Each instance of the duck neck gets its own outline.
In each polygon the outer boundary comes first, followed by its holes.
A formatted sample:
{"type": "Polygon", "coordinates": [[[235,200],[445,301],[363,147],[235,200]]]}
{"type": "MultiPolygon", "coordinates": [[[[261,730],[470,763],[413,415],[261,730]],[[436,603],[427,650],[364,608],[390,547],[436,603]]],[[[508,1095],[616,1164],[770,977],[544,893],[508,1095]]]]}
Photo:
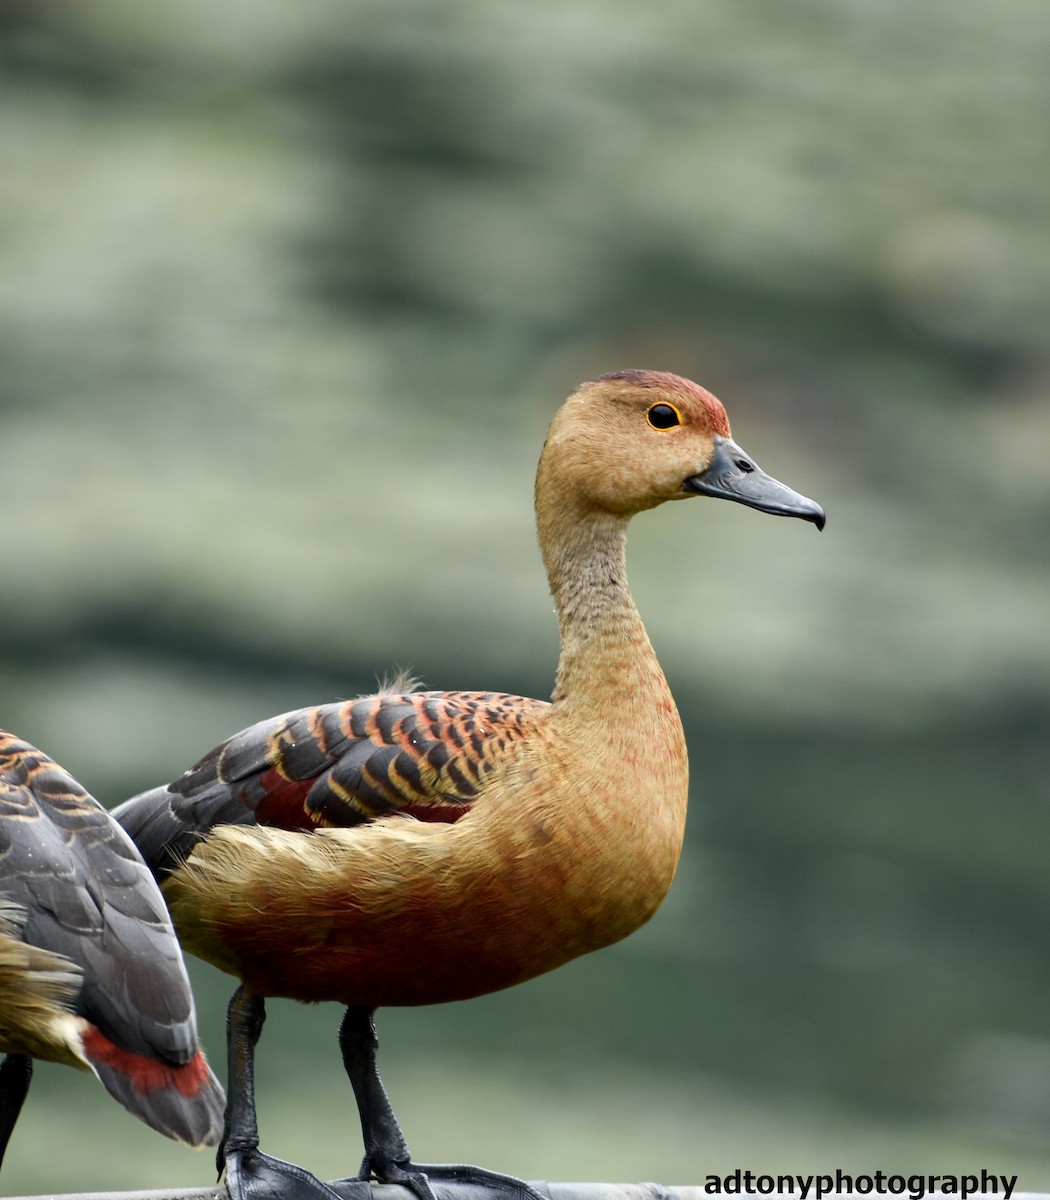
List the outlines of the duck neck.
{"type": "Polygon", "coordinates": [[[669,697],[665,680],[629,590],[626,573],[625,544],[628,518],[607,512],[545,511],[538,505],[538,521],[545,564],[559,622],[561,649],[552,706],[584,717],[589,714],[608,722],[617,709],[629,709],[640,700],[659,701],[669,697]]]}

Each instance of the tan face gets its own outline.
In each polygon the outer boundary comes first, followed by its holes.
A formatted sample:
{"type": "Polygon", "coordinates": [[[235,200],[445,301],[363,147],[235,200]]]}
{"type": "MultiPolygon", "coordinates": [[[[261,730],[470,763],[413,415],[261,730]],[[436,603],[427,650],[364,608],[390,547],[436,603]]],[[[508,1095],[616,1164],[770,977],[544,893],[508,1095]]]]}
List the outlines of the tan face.
{"type": "Polygon", "coordinates": [[[716,397],[689,380],[663,372],[626,371],[600,377],[581,386],[554,417],[539,470],[553,480],[564,508],[628,516],[666,501],[701,496],[732,500],[771,514],[797,517],[824,527],[824,514],[820,506],[769,476],[732,439],[726,412],[716,397]]]}
{"type": "Polygon", "coordinates": [[[557,462],[559,476],[585,507],[628,515],[673,499],[688,498],[683,482],[705,470],[712,457],[717,436],[729,437],[729,425],[720,402],[697,385],[678,377],[654,372],[624,372],[585,383],[568,400],[553,420],[544,454],[549,466],[557,462]]]}

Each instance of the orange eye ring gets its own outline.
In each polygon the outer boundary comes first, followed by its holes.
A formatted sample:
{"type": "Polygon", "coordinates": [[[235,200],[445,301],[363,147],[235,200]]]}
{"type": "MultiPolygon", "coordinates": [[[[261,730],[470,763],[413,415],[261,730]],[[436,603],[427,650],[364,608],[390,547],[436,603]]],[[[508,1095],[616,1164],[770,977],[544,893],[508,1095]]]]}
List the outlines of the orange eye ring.
{"type": "Polygon", "coordinates": [[[659,431],[665,431],[682,425],[682,419],[680,411],[674,406],[665,402],[658,402],[650,406],[646,413],[646,418],[650,427],[659,431]]]}

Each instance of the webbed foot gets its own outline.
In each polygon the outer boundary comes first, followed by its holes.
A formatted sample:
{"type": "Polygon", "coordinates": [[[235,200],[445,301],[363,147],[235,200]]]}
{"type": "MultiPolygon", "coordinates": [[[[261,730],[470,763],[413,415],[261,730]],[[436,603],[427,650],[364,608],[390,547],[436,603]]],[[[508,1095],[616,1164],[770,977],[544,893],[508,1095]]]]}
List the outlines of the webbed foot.
{"type": "Polygon", "coordinates": [[[306,1170],[294,1164],[275,1158],[256,1149],[234,1150],[227,1149],[225,1156],[225,1184],[232,1200],[341,1200],[338,1195],[306,1170]]]}
{"type": "Polygon", "coordinates": [[[386,1165],[376,1170],[366,1158],[357,1180],[376,1179],[381,1183],[399,1184],[410,1190],[421,1200],[490,1200],[495,1195],[505,1197],[509,1200],[550,1200],[549,1196],[519,1178],[468,1164],[420,1164],[409,1161],[386,1165]]]}

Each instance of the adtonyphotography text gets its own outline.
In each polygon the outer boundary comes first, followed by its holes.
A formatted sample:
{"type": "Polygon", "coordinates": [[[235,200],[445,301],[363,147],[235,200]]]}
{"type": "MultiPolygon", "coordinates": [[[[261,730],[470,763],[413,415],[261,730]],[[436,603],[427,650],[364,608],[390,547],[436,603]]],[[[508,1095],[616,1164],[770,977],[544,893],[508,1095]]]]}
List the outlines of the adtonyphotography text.
{"type": "Polygon", "coordinates": [[[910,1200],[921,1200],[939,1194],[965,1198],[980,1195],[997,1195],[1009,1200],[1017,1183],[1017,1176],[1000,1175],[982,1170],[980,1174],[913,1174],[891,1173],[880,1170],[865,1174],[852,1174],[839,1169],[833,1174],[797,1175],[773,1175],[738,1169],[727,1175],[707,1175],[704,1186],[705,1193],[712,1195],[777,1195],[798,1197],[798,1200],[817,1200],[836,1195],[869,1195],[906,1197],[910,1200]]]}

